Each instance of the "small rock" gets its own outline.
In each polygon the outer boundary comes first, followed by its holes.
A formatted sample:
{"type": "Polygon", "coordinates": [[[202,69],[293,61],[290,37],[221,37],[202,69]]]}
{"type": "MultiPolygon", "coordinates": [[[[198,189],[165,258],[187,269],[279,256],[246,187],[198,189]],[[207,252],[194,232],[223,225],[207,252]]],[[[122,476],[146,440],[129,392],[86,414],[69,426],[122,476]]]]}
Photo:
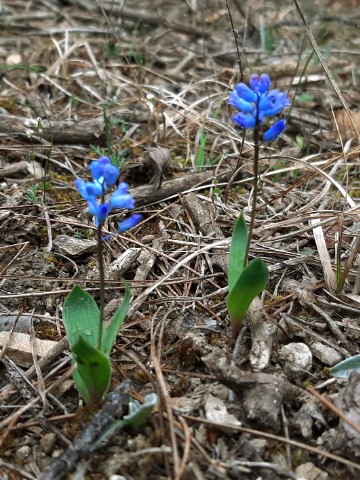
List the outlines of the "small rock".
{"type": "Polygon", "coordinates": [[[234,415],[228,413],[226,406],[223,400],[220,399],[209,394],[206,399],[204,407],[206,419],[212,422],[223,425],[225,428],[226,425],[233,426],[241,426],[241,422],[234,417],[234,415]]]}
{"type": "Polygon", "coordinates": [[[55,394],[56,391],[56,396],[59,398],[69,391],[72,387],[73,389],[74,384],[73,380],[66,380],[60,384],[57,388],[53,389],[52,393],[55,394]]]}
{"type": "Polygon", "coordinates": [[[348,328],[346,330],[348,335],[352,338],[356,340],[360,338],[360,334],[359,325],[358,319],[355,319],[346,317],[342,319],[342,324],[348,328]]]}
{"type": "Polygon", "coordinates": [[[195,410],[199,408],[200,404],[200,399],[186,398],[188,397],[181,396],[183,397],[179,397],[169,398],[168,400],[171,407],[172,408],[176,410],[180,413],[189,415],[194,414],[195,410]]]}
{"type": "Polygon", "coordinates": [[[56,437],[55,433],[51,432],[47,433],[42,437],[40,442],[40,446],[42,450],[46,455],[50,455],[53,451],[55,446],[56,441],[56,437]]]}
{"type": "MultiPolygon", "coordinates": [[[[40,163],[35,161],[30,161],[32,162],[26,162],[27,166],[27,171],[36,179],[40,179],[44,177],[44,171],[40,163]]],[[[35,135],[39,135],[37,131],[35,134],[35,135]]]]}
{"type": "Polygon", "coordinates": [[[297,433],[301,434],[304,438],[308,439],[312,438],[313,432],[313,426],[320,427],[326,427],[327,425],[325,420],[321,412],[317,403],[309,400],[305,403],[304,403],[298,411],[294,413],[291,423],[296,432],[297,433]]]}
{"type": "Polygon", "coordinates": [[[31,452],[31,448],[28,446],[23,446],[19,448],[16,451],[15,455],[17,462],[22,463],[28,458],[31,452]]]}
{"type": "Polygon", "coordinates": [[[322,471],[314,465],[309,462],[304,464],[300,465],[295,469],[295,473],[298,480],[327,480],[328,478],[328,473],[323,471],[322,471]]]}
{"type": "Polygon", "coordinates": [[[332,366],[340,362],[344,357],[337,351],[331,347],[323,344],[320,342],[313,342],[310,346],[313,355],[317,358],[323,363],[328,366],[332,366]]]}
{"type": "Polygon", "coordinates": [[[53,451],[51,456],[53,457],[51,458],[58,458],[62,455],[63,451],[59,449],[53,451]]]}
{"type": "Polygon", "coordinates": [[[6,61],[6,65],[17,65],[23,63],[23,58],[21,54],[17,52],[14,52],[7,56],[6,61]]]}
{"type": "MultiPolygon", "coordinates": [[[[29,333],[30,329],[31,321],[31,316],[23,315],[18,318],[14,331],[22,333],[29,333]]],[[[14,323],[17,318],[17,315],[7,315],[5,316],[0,316],[0,331],[10,331],[14,323]]]]}
{"type": "Polygon", "coordinates": [[[54,244],[58,247],[60,253],[70,256],[75,257],[95,252],[97,247],[97,241],[95,240],[74,238],[67,235],[60,235],[54,240],[54,244]]]}
{"type": "Polygon", "coordinates": [[[282,402],[282,395],[278,388],[273,384],[258,384],[244,392],[243,406],[249,420],[264,428],[270,428],[274,432],[278,432],[280,428],[280,410],[282,402]]]}
{"type": "MultiPolygon", "coordinates": [[[[33,363],[31,339],[29,334],[13,332],[9,342],[9,332],[3,331],[5,332],[0,332],[0,348],[7,344],[6,353],[17,365],[24,367],[30,367],[33,363]]],[[[35,350],[38,357],[40,358],[45,356],[49,350],[55,346],[57,342],[48,340],[44,340],[36,338],[35,341],[35,350]]]]}
{"type": "Polygon", "coordinates": [[[311,369],[312,363],[312,354],[309,348],[306,344],[302,343],[297,343],[293,342],[295,343],[290,343],[282,347],[278,352],[279,356],[284,360],[286,368],[292,372],[298,372],[302,373],[307,372],[311,369]]]}
{"type": "Polygon", "coordinates": [[[268,441],[265,439],[255,438],[250,440],[249,441],[249,442],[255,449],[258,455],[263,456],[264,456],[265,452],[268,447],[268,441]]]}

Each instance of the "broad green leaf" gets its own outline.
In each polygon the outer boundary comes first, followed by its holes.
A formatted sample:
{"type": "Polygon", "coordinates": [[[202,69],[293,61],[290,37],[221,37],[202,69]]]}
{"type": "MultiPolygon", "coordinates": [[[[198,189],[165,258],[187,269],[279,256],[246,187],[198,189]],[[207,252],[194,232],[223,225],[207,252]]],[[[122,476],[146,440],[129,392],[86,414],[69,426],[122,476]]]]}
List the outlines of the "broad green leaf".
{"type": "Polygon", "coordinates": [[[96,346],[98,338],[99,322],[100,315],[98,306],[90,294],[85,291],[79,286],[75,286],[65,300],[63,308],[63,321],[69,341],[70,348],[73,352],[73,347],[79,341],[80,337],[84,337],[89,345],[96,346]]]}
{"type": "MultiPolygon", "coordinates": [[[[107,392],[110,385],[111,375],[111,366],[109,357],[105,355],[100,351],[91,345],[84,339],[80,337],[77,343],[73,346],[72,351],[75,357],[77,364],[77,371],[84,385],[80,385],[81,390],[85,386],[87,393],[84,397],[85,401],[88,397],[88,403],[93,406],[98,406],[107,392]]],[[[74,381],[77,382],[77,376],[74,374],[74,381]]]]}
{"type": "Polygon", "coordinates": [[[115,340],[118,333],[127,314],[129,307],[131,297],[131,293],[127,283],[123,278],[123,282],[125,286],[125,291],[124,296],[122,302],[116,311],[111,321],[108,326],[103,329],[103,334],[101,350],[106,355],[110,355],[110,352],[115,340]]]}
{"type": "Polygon", "coordinates": [[[245,257],[248,238],[248,232],[246,223],[244,217],[243,212],[237,220],[233,231],[230,249],[228,272],[228,279],[229,291],[231,291],[236,282],[244,268],[246,264],[246,260],[245,257]]]}
{"type": "Polygon", "coordinates": [[[351,371],[355,370],[359,370],[360,372],[360,355],[355,355],[340,362],[334,366],[330,369],[331,375],[335,377],[335,378],[346,379],[350,375],[351,371]]]}
{"type": "Polygon", "coordinates": [[[240,324],[254,298],[266,288],[269,276],[266,264],[260,259],[254,259],[244,268],[233,287],[229,292],[227,299],[227,306],[230,317],[233,324],[238,325],[240,324]]]}

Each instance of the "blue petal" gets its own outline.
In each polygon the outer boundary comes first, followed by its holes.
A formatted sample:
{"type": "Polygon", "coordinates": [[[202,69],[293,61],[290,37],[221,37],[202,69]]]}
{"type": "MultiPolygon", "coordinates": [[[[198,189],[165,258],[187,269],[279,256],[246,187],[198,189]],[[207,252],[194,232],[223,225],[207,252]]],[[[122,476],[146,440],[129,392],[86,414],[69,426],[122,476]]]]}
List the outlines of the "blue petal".
{"type": "Polygon", "coordinates": [[[103,192],[103,188],[101,184],[97,182],[86,182],[82,179],[81,178],[77,178],[74,183],[79,192],[84,199],[88,201],[90,199],[102,194],[103,192]]]}
{"type": "Polygon", "coordinates": [[[118,208],[122,208],[133,209],[135,206],[135,201],[133,197],[129,194],[124,195],[120,195],[115,193],[111,196],[110,201],[110,203],[112,207],[118,208]]]}
{"type": "Polygon", "coordinates": [[[231,91],[230,96],[228,103],[244,113],[251,113],[253,110],[253,104],[248,102],[243,99],[239,97],[236,91],[231,91]]]}
{"type": "Polygon", "coordinates": [[[112,207],[119,208],[129,208],[131,209],[135,207],[135,201],[131,194],[127,193],[128,187],[127,183],[121,182],[118,187],[117,189],[112,195],[110,199],[110,203],[112,207]]]}
{"type": "Polygon", "coordinates": [[[266,74],[262,74],[260,77],[258,88],[259,93],[263,94],[264,93],[268,91],[271,85],[271,81],[269,76],[266,74]]]}
{"type": "Polygon", "coordinates": [[[258,90],[259,80],[259,75],[255,74],[252,74],[250,77],[249,82],[251,89],[255,92],[259,91],[258,90]]]}
{"type": "Polygon", "coordinates": [[[255,126],[255,118],[249,115],[245,115],[242,113],[238,113],[232,117],[232,121],[233,121],[239,126],[245,129],[250,128],[254,128],[255,126]]]}
{"type": "Polygon", "coordinates": [[[77,189],[82,197],[86,200],[90,199],[89,198],[89,195],[86,189],[86,183],[83,179],[79,178],[77,178],[74,182],[77,189]]]}
{"type": "Polygon", "coordinates": [[[268,91],[271,85],[271,82],[270,77],[266,74],[262,74],[259,78],[259,75],[255,74],[254,74],[250,76],[249,83],[251,87],[255,92],[260,92],[258,93],[262,94],[268,91]]]}
{"type": "Polygon", "coordinates": [[[118,231],[123,232],[128,230],[133,227],[141,220],[142,216],[139,214],[135,214],[119,223],[119,226],[118,231]]]}
{"type": "Polygon", "coordinates": [[[284,130],[286,127],[286,122],[284,119],[280,119],[282,120],[279,120],[275,123],[264,133],[263,137],[264,141],[271,141],[278,137],[284,130]]]}
{"type": "Polygon", "coordinates": [[[106,166],[111,164],[110,159],[106,156],[102,156],[99,160],[96,161],[92,161],[89,167],[91,173],[94,180],[100,180],[100,178],[104,176],[104,169],[106,166]]]}
{"type": "Polygon", "coordinates": [[[103,187],[104,186],[97,181],[93,181],[95,182],[86,182],[86,190],[88,194],[89,197],[95,197],[103,194],[105,190],[103,187]]]}
{"type": "Polygon", "coordinates": [[[107,185],[113,185],[119,177],[120,173],[118,169],[115,165],[111,164],[110,165],[106,165],[103,172],[103,176],[105,181],[107,185]]]}
{"type": "Polygon", "coordinates": [[[291,104],[285,93],[277,90],[272,90],[269,92],[261,95],[259,105],[260,110],[263,116],[268,116],[270,117],[275,115],[281,111],[284,108],[291,104]]]}
{"type": "Polygon", "coordinates": [[[256,102],[257,98],[257,96],[255,92],[248,87],[245,83],[241,82],[236,87],[236,92],[238,96],[247,102],[256,102]]]}
{"type": "Polygon", "coordinates": [[[125,182],[120,182],[118,186],[117,187],[116,193],[117,192],[122,194],[126,194],[128,190],[128,184],[125,182]]]}
{"type": "Polygon", "coordinates": [[[93,198],[88,201],[88,207],[90,214],[94,216],[95,218],[95,222],[96,226],[102,225],[107,217],[111,209],[108,203],[101,204],[99,205],[94,198],[93,198]]]}

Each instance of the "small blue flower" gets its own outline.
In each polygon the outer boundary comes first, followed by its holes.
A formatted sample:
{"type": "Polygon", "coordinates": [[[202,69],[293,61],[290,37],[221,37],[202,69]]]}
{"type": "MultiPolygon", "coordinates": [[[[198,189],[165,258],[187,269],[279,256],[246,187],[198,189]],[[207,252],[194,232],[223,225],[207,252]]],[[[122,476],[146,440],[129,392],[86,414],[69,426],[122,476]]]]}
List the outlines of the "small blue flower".
{"type": "Polygon", "coordinates": [[[260,111],[264,117],[267,116],[271,117],[278,113],[284,108],[290,104],[290,102],[287,98],[285,92],[281,92],[277,90],[271,90],[270,92],[262,94],[260,98],[259,105],[260,111]]]}
{"type": "Polygon", "coordinates": [[[110,199],[110,203],[112,207],[121,208],[130,208],[130,209],[134,208],[135,204],[135,202],[133,198],[128,192],[128,186],[126,183],[122,182],[118,185],[117,189],[112,195],[110,199]]]}
{"type": "MultiPolygon", "coordinates": [[[[285,93],[278,90],[269,90],[271,86],[271,82],[270,77],[266,74],[259,75],[255,74],[250,76],[249,83],[250,87],[242,82],[237,85],[234,91],[231,92],[228,103],[240,111],[231,118],[237,125],[244,129],[261,127],[266,117],[272,117],[278,114],[286,107],[291,104],[285,93]]],[[[266,131],[263,137],[265,141],[269,141],[273,140],[285,129],[286,121],[279,121],[266,131]]]]}
{"type": "Polygon", "coordinates": [[[256,74],[252,74],[249,81],[251,87],[254,92],[262,94],[268,91],[271,85],[271,81],[269,76],[267,74],[263,74],[259,77],[260,76],[256,74]]]}
{"type": "Polygon", "coordinates": [[[94,216],[95,220],[95,225],[97,226],[102,225],[105,221],[111,209],[108,203],[98,204],[95,197],[93,197],[88,201],[88,205],[89,213],[94,216]]]}
{"type": "Polygon", "coordinates": [[[117,180],[119,176],[119,171],[117,167],[113,165],[108,157],[104,156],[99,159],[99,160],[91,162],[89,168],[93,178],[95,182],[99,183],[102,187],[102,191],[105,192],[109,186],[113,185],[117,180]]]}
{"type": "Polygon", "coordinates": [[[276,122],[266,131],[264,133],[263,137],[264,141],[271,141],[278,137],[284,130],[286,127],[286,121],[283,119],[281,119],[276,122]]]}
{"type": "Polygon", "coordinates": [[[254,128],[255,126],[255,118],[252,116],[244,114],[240,112],[238,113],[232,117],[232,119],[236,124],[245,129],[250,128],[254,128]]]}
{"type": "Polygon", "coordinates": [[[254,105],[251,103],[245,100],[239,96],[236,90],[232,92],[231,91],[229,101],[228,103],[244,113],[252,113],[254,109],[254,105]]]}
{"type": "Polygon", "coordinates": [[[107,166],[111,164],[109,157],[105,156],[104,156],[99,159],[95,161],[92,161],[89,167],[91,174],[94,179],[99,181],[100,179],[104,177],[104,170],[107,166]]]}
{"type": "Polygon", "coordinates": [[[139,214],[134,214],[131,216],[119,223],[118,231],[121,232],[123,232],[128,230],[135,226],[141,219],[143,217],[139,214]]]}
{"type": "Polygon", "coordinates": [[[247,102],[256,102],[257,96],[254,90],[249,87],[245,83],[241,82],[236,86],[236,90],[235,91],[238,96],[247,102]]]}
{"type": "MultiPolygon", "coordinates": [[[[135,206],[135,200],[128,191],[128,185],[124,182],[119,183],[115,191],[110,197],[109,201],[105,203],[105,194],[110,186],[114,185],[119,177],[120,173],[117,167],[111,163],[109,158],[105,156],[91,163],[89,167],[93,180],[87,182],[80,178],[77,178],[74,183],[81,196],[88,202],[89,213],[94,216],[96,226],[102,226],[113,208],[122,208],[133,209],[135,206]]],[[[141,218],[140,214],[135,214],[120,223],[120,231],[125,231],[131,228],[139,222],[141,218]]]]}

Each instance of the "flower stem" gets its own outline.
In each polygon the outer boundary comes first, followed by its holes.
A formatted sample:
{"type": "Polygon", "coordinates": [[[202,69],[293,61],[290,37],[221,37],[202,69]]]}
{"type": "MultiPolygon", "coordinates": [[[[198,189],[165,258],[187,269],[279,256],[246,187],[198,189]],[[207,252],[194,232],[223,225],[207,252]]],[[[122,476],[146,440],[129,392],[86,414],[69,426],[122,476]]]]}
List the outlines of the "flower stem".
{"type": "Polygon", "coordinates": [[[253,136],[254,146],[254,153],[253,172],[254,176],[253,185],[253,192],[250,223],[248,234],[248,239],[246,249],[246,253],[244,258],[245,266],[248,261],[248,256],[252,238],[255,219],[256,211],[257,200],[258,188],[259,164],[259,131],[260,127],[259,112],[259,98],[258,96],[257,107],[257,112],[255,122],[254,132],[253,136]]]}
{"type": "Polygon", "coordinates": [[[104,260],[103,253],[102,234],[102,230],[101,225],[98,225],[97,230],[97,252],[99,269],[100,289],[100,313],[99,322],[98,339],[97,346],[98,350],[101,350],[102,339],[104,319],[105,295],[105,277],[104,260]]]}

